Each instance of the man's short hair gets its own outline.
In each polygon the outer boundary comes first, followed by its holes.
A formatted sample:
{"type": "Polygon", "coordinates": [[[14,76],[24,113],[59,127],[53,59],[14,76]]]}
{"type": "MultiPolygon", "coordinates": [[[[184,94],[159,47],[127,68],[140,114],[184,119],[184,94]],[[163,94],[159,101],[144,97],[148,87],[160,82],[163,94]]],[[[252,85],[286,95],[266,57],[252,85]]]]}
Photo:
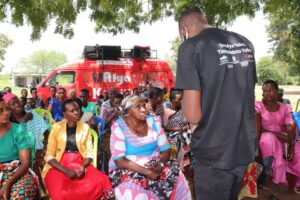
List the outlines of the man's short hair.
{"type": "Polygon", "coordinates": [[[66,89],[63,87],[61,87],[57,90],[63,90],[66,94],[66,89]]]}
{"type": "Polygon", "coordinates": [[[52,89],[55,89],[55,92],[57,90],[55,86],[50,86],[49,91],[52,89]]]}
{"type": "Polygon", "coordinates": [[[183,12],[179,18],[178,22],[178,26],[180,26],[180,24],[183,18],[192,14],[195,13],[200,15],[203,16],[203,14],[201,10],[197,8],[192,8],[194,9],[188,9],[183,12]]]}
{"type": "Polygon", "coordinates": [[[118,99],[123,100],[124,96],[122,94],[118,93],[114,95],[113,99],[118,99]]]}
{"type": "Polygon", "coordinates": [[[89,93],[88,89],[83,89],[79,92],[82,93],[84,93],[88,95],[89,97],[89,93]]]}
{"type": "Polygon", "coordinates": [[[31,88],[30,91],[31,94],[33,91],[37,91],[37,88],[31,88]]]}
{"type": "Polygon", "coordinates": [[[159,96],[163,95],[163,90],[157,87],[152,87],[150,90],[149,94],[149,98],[159,97],[159,96]]]}

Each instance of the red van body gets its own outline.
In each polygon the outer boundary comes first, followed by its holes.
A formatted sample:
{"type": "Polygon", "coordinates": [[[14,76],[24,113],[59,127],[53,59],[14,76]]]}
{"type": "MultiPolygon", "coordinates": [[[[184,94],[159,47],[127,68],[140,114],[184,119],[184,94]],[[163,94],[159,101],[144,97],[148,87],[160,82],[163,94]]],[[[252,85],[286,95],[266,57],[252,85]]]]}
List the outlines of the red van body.
{"type": "MultiPolygon", "coordinates": [[[[157,80],[162,81],[168,90],[174,86],[174,76],[167,62],[151,58],[150,53],[145,57],[137,58],[131,55],[132,54],[115,59],[92,59],[88,58],[64,64],[56,68],[52,73],[42,80],[37,89],[38,91],[38,95],[45,100],[49,95],[50,86],[56,86],[57,89],[63,87],[67,90],[67,94],[71,88],[75,88],[78,96],[81,89],[88,89],[90,93],[90,101],[95,101],[99,95],[110,88],[117,88],[121,94],[125,90],[129,90],[131,91],[135,88],[139,88],[144,83],[157,80]]],[[[147,46],[147,52],[149,53],[149,50],[147,46]]],[[[132,50],[128,51],[132,53],[132,50]]]]}

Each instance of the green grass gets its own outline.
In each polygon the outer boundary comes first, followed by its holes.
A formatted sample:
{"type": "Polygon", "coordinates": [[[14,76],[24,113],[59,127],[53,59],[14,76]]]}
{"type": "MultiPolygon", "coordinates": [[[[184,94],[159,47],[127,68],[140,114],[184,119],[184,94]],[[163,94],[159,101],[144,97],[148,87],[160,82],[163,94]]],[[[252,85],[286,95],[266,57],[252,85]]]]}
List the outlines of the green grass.
{"type": "MultiPolygon", "coordinates": [[[[18,87],[14,86],[10,75],[0,75],[0,90],[2,90],[6,87],[11,87],[12,89],[12,91],[15,95],[20,96],[21,96],[21,89],[22,91],[23,87],[18,87]]],[[[29,88],[24,88],[28,90],[29,93],[29,88]]]]}

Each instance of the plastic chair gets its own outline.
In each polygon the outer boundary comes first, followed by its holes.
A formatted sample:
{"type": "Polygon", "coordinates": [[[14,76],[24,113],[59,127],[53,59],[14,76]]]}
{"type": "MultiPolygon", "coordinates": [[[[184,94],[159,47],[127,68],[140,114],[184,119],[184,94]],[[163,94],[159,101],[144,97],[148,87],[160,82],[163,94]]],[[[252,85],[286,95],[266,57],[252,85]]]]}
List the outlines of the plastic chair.
{"type": "Polygon", "coordinates": [[[32,145],[30,149],[30,155],[31,153],[30,158],[30,168],[33,169],[33,167],[35,156],[35,145],[36,141],[35,136],[31,133],[29,132],[28,134],[30,138],[31,142],[31,146],[32,145]]]}
{"type": "Polygon", "coordinates": [[[40,109],[36,108],[38,109],[33,109],[33,111],[43,118],[45,120],[49,120],[49,133],[52,129],[52,124],[54,120],[53,120],[51,112],[45,109],[40,109]],[[45,119],[45,115],[49,116],[48,117],[48,119],[45,119]]]}
{"type": "Polygon", "coordinates": [[[92,129],[91,130],[91,134],[93,138],[94,148],[93,163],[94,167],[97,168],[97,159],[98,143],[98,135],[96,131],[92,129]]]}
{"type": "Polygon", "coordinates": [[[102,151],[101,166],[101,171],[104,171],[105,165],[104,166],[105,158],[105,153],[103,152],[102,145],[103,138],[105,131],[105,123],[104,119],[101,118],[97,116],[94,116],[95,121],[98,127],[98,133],[99,137],[98,140],[98,148],[101,153],[102,151]]]}

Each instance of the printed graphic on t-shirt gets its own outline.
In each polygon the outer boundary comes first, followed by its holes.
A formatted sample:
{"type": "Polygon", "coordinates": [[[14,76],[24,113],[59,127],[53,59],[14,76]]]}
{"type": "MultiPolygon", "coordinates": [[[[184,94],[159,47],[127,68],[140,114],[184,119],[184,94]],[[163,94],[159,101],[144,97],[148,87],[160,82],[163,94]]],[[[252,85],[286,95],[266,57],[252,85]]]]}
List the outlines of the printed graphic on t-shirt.
{"type": "Polygon", "coordinates": [[[254,62],[253,56],[253,52],[245,43],[241,42],[240,42],[229,44],[219,43],[218,46],[217,52],[220,56],[219,61],[220,59],[219,65],[221,66],[225,65],[230,69],[234,67],[236,65],[240,64],[241,67],[246,67],[248,66],[250,62],[254,62]]]}

